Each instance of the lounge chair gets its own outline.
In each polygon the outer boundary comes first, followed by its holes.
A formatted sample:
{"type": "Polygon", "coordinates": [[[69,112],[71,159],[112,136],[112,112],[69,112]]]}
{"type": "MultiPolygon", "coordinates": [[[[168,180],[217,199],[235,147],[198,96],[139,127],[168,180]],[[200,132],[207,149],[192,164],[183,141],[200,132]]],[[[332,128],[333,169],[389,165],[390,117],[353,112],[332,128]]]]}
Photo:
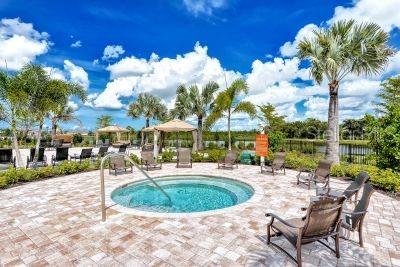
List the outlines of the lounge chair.
{"type": "Polygon", "coordinates": [[[111,175],[112,171],[114,171],[114,175],[118,175],[116,174],[121,173],[133,172],[133,169],[131,164],[126,162],[123,155],[113,155],[115,156],[111,156],[109,160],[109,172],[111,175]]]}
{"type": "Polygon", "coordinates": [[[93,155],[92,152],[93,148],[83,148],[80,154],[75,154],[71,156],[70,155],[70,160],[76,161],[80,160],[79,161],[81,164],[82,160],[88,159],[91,160],[93,159],[93,155]]]}
{"type": "Polygon", "coordinates": [[[298,266],[302,266],[301,253],[301,249],[303,245],[317,241],[325,246],[335,253],[337,258],[340,258],[339,245],[339,232],[341,224],[341,216],[342,208],[345,197],[340,197],[336,199],[330,198],[324,198],[315,202],[311,202],[307,210],[306,216],[302,218],[294,218],[285,220],[272,213],[267,213],[266,216],[271,217],[271,221],[267,224],[267,244],[274,246],[283,252],[296,262],[298,266]],[[296,248],[297,254],[297,260],[281,247],[275,243],[271,242],[271,237],[282,235],[296,248]],[[322,241],[326,240],[330,237],[334,238],[335,242],[335,249],[332,248],[327,244],[322,241]]]}
{"type": "Polygon", "coordinates": [[[149,151],[142,151],[141,154],[141,167],[142,169],[145,167],[147,171],[151,169],[161,169],[162,167],[162,162],[157,162],[155,158],[154,157],[154,153],[149,151]]]}
{"type": "Polygon", "coordinates": [[[47,158],[44,152],[45,152],[45,148],[44,147],[40,147],[39,150],[37,162],[34,162],[34,158],[36,150],[36,148],[31,148],[30,150],[30,154],[31,155],[27,156],[27,163],[26,168],[42,166],[47,166],[47,158]]]}
{"type": "Polygon", "coordinates": [[[127,145],[128,144],[122,144],[124,145],[120,145],[119,148],[118,153],[126,153],[127,145]]]}
{"type": "Polygon", "coordinates": [[[11,167],[15,168],[15,158],[13,158],[13,152],[12,148],[4,148],[0,149],[0,170],[5,170],[11,167]]]}
{"type": "Polygon", "coordinates": [[[103,141],[103,139],[102,141],[101,139],[97,141],[96,144],[97,147],[103,147],[105,145],[103,141]]]}
{"type": "Polygon", "coordinates": [[[311,187],[311,183],[313,183],[317,186],[317,183],[322,183],[322,188],[326,188],[329,187],[330,170],[332,165],[332,161],[331,161],[323,159],[319,161],[318,166],[316,170],[312,171],[305,169],[301,169],[299,172],[297,176],[297,186],[301,183],[306,184],[308,187],[309,190],[311,187]]]}
{"type": "Polygon", "coordinates": [[[358,193],[364,185],[369,179],[369,175],[365,172],[360,172],[354,181],[344,190],[340,190],[329,187],[330,188],[325,188],[317,187],[316,190],[316,195],[326,195],[333,196],[337,197],[342,195],[346,197],[346,199],[351,201],[351,199],[354,195],[356,203],[358,198],[358,193]]]}
{"type": "Polygon", "coordinates": [[[58,148],[58,147],[62,147],[63,141],[63,139],[54,139],[53,142],[53,147],[58,148]]]}
{"type": "Polygon", "coordinates": [[[286,174],[285,167],[285,161],[286,153],[282,152],[279,152],[274,154],[274,158],[271,165],[268,165],[264,163],[261,164],[261,173],[266,172],[272,172],[273,175],[275,175],[275,172],[281,170],[283,170],[283,173],[286,174]]]}
{"type": "Polygon", "coordinates": [[[191,150],[188,148],[179,148],[178,150],[177,159],[177,163],[176,167],[179,168],[181,167],[186,168],[184,167],[192,168],[192,163],[191,150]]]}
{"type": "Polygon", "coordinates": [[[98,151],[98,152],[95,156],[95,157],[100,158],[104,157],[107,153],[108,151],[108,147],[106,146],[101,146],[98,151]]]}
{"type": "Polygon", "coordinates": [[[224,159],[218,161],[218,170],[219,168],[228,169],[233,169],[234,167],[238,168],[238,157],[236,151],[232,150],[228,150],[224,159]]]}
{"type": "Polygon", "coordinates": [[[57,147],[56,150],[56,155],[52,155],[51,163],[53,167],[54,166],[59,163],[63,161],[68,160],[69,156],[68,152],[69,150],[69,148],[67,147],[57,147]]]}
{"type": "Polygon", "coordinates": [[[361,198],[356,205],[353,212],[343,211],[342,216],[342,227],[347,230],[353,232],[357,231],[359,235],[359,245],[363,248],[363,238],[362,234],[363,226],[364,219],[369,205],[370,199],[374,190],[371,184],[366,183],[363,188],[363,193],[361,198]]]}

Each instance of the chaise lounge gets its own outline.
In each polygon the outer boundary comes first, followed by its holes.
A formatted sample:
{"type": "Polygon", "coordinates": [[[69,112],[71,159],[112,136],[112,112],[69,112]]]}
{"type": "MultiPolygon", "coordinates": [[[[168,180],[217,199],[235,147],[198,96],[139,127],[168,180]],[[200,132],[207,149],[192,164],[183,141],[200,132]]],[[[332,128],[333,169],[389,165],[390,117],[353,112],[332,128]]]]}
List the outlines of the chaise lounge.
{"type": "Polygon", "coordinates": [[[36,148],[31,148],[30,150],[30,154],[31,155],[27,156],[27,163],[26,168],[36,167],[41,166],[47,166],[47,158],[44,152],[45,152],[45,148],[44,147],[40,147],[39,149],[37,162],[34,162],[34,158],[36,150],[36,148]]]}
{"type": "Polygon", "coordinates": [[[179,148],[178,150],[177,159],[177,163],[176,167],[179,168],[183,168],[187,167],[188,168],[192,168],[192,164],[191,151],[189,148],[179,148]]]}

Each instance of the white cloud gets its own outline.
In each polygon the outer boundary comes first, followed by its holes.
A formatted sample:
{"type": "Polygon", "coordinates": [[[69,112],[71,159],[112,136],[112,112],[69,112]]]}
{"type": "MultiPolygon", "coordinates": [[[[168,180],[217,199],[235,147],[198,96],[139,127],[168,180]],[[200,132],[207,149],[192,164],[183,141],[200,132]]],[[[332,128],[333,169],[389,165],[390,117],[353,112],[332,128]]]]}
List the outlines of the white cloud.
{"type": "Polygon", "coordinates": [[[72,108],[73,111],[76,111],[79,107],[79,105],[73,101],[71,100],[69,100],[67,105],[71,108],[72,108]]]}
{"type": "Polygon", "coordinates": [[[297,46],[300,41],[304,38],[308,38],[312,37],[313,33],[313,31],[318,29],[318,26],[314,24],[307,24],[307,25],[300,29],[298,33],[296,34],[295,39],[293,42],[287,41],[284,45],[280,47],[280,52],[283,56],[288,57],[292,57],[296,55],[297,53],[297,46]]]}
{"type": "Polygon", "coordinates": [[[61,70],[57,68],[48,67],[44,67],[44,69],[51,78],[56,79],[57,79],[65,81],[66,80],[65,73],[61,70]]]}
{"type": "Polygon", "coordinates": [[[210,16],[213,14],[214,10],[220,9],[226,7],[228,1],[224,0],[183,0],[183,3],[186,9],[191,13],[196,16],[203,15],[210,16]]]}
{"type": "Polygon", "coordinates": [[[79,40],[77,40],[77,41],[71,44],[70,46],[73,48],[78,48],[82,46],[82,42],[79,40]]]}
{"type": "Polygon", "coordinates": [[[339,6],[335,8],[335,12],[332,18],[328,20],[328,24],[331,24],[337,21],[341,20],[354,19],[359,22],[362,21],[370,22],[374,22],[378,24],[386,31],[390,31],[395,28],[400,28],[400,23],[399,0],[386,0],[382,1],[372,0],[359,0],[354,2],[354,6],[348,7],[339,6]]]}
{"type": "Polygon", "coordinates": [[[76,65],[69,60],[64,60],[64,68],[68,75],[70,81],[75,82],[82,86],[84,89],[88,89],[90,83],[89,80],[87,72],[81,67],[76,65]]]}
{"type": "Polygon", "coordinates": [[[104,50],[102,59],[105,60],[115,59],[119,57],[121,55],[125,53],[125,51],[121,45],[107,45],[104,50]]]}
{"type": "Polygon", "coordinates": [[[32,23],[24,23],[18,18],[11,19],[3,18],[0,22],[0,68],[5,69],[6,67],[10,70],[18,70],[26,64],[35,60],[37,56],[47,53],[48,49],[53,44],[48,40],[49,36],[46,32],[39,32],[33,28],[32,23]]]}
{"type": "Polygon", "coordinates": [[[139,59],[133,56],[125,58],[107,68],[110,72],[111,81],[107,84],[105,91],[101,93],[94,103],[95,107],[112,108],[121,108],[124,106],[120,99],[132,96],[134,90],[136,93],[149,92],[158,95],[168,104],[175,96],[176,88],[181,84],[191,85],[194,84],[201,86],[212,80],[220,84],[221,88],[225,88],[225,76],[229,85],[235,78],[242,77],[240,73],[223,69],[218,59],[208,56],[207,51],[207,47],[203,47],[197,43],[194,48],[194,51],[181,55],[177,55],[176,58],[159,58],[156,54],[152,54],[149,60],[143,59],[139,59]]]}

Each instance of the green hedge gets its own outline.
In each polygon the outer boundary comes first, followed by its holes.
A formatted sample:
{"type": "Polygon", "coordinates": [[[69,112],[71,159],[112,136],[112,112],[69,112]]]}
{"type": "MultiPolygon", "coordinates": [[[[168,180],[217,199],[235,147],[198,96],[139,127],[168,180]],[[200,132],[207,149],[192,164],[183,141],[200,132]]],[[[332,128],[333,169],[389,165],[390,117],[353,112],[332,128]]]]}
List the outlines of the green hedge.
{"type": "Polygon", "coordinates": [[[92,165],[89,161],[83,161],[82,163],[65,161],[58,165],[54,167],[50,166],[33,169],[16,169],[12,168],[0,173],[0,188],[4,188],[21,182],[26,182],[59,176],[73,174],[81,172],[89,171],[98,169],[99,165],[99,161],[95,161],[92,165]]]}

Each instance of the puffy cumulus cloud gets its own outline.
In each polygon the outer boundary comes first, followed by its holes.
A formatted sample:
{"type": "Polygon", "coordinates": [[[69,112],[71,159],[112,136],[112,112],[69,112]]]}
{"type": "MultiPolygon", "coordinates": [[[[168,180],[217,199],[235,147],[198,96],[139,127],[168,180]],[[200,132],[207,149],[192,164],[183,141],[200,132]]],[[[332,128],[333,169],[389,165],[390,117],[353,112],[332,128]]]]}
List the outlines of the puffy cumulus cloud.
{"type": "Polygon", "coordinates": [[[399,73],[400,71],[400,51],[399,51],[391,58],[387,68],[385,72],[388,73],[399,73]]]}
{"type": "Polygon", "coordinates": [[[69,100],[67,105],[71,108],[72,108],[73,111],[76,111],[79,107],[79,105],[73,101],[71,100],[69,100]]]}
{"type": "Polygon", "coordinates": [[[268,61],[264,63],[259,60],[255,60],[252,64],[252,71],[247,76],[247,82],[249,86],[250,90],[252,94],[263,92],[273,85],[280,82],[284,81],[289,82],[297,78],[307,79],[303,69],[299,69],[300,60],[296,57],[291,59],[274,58],[274,61],[268,61]]]}
{"type": "Polygon", "coordinates": [[[240,73],[223,69],[218,59],[210,57],[207,53],[208,48],[196,43],[194,50],[183,55],[177,55],[176,58],[159,58],[154,52],[149,59],[139,59],[133,56],[125,58],[107,68],[110,72],[111,81],[107,85],[105,91],[100,94],[94,103],[95,107],[112,108],[123,108],[121,98],[132,96],[135,90],[135,93],[148,92],[160,96],[166,103],[170,103],[175,96],[177,86],[181,84],[191,85],[194,84],[201,86],[212,80],[217,82],[223,88],[225,88],[225,77],[229,85],[235,78],[242,77],[240,73]],[[125,86],[120,87],[114,85],[121,83],[125,86]]]}
{"type": "Polygon", "coordinates": [[[33,25],[30,23],[24,23],[18,18],[11,19],[3,18],[0,22],[0,68],[5,69],[6,67],[10,70],[19,70],[26,64],[35,60],[37,56],[47,53],[52,43],[48,40],[49,36],[46,32],[40,32],[34,29],[33,25]]]}
{"type": "Polygon", "coordinates": [[[44,69],[49,76],[54,79],[64,80],[64,81],[66,80],[65,73],[61,70],[57,68],[48,67],[44,67],[44,69]]]}
{"type": "Polygon", "coordinates": [[[377,23],[386,31],[390,31],[394,28],[400,28],[400,23],[399,0],[386,0],[382,1],[370,0],[359,0],[354,2],[354,6],[350,7],[346,7],[340,6],[336,7],[333,17],[329,21],[328,19],[328,24],[331,24],[337,21],[342,20],[354,19],[357,21],[362,21],[373,22],[377,23]]]}
{"type": "Polygon", "coordinates": [[[77,40],[77,41],[71,44],[70,46],[73,48],[78,48],[82,46],[82,42],[79,40],[77,40]]]}
{"type": "Polygon", "coordinates": [[[105,60],[115,59],[119,57],[121,55],[125,53],[125,51],[121,45],[107,45],[104,50],[102,59],[105,60]]]}
{"type": "Polygon", "coordinates": [[[304,102],[304,106],[306,109],[304,116],[306,117],[316,118],[325,121],[327,120],[327,114],[329,101],[328,98],[320,97],[311,97],[306,101],[304,102]]]}
{"type": "Polygon", "coordinates": [[[183,0],[183,3],[188,12],[189,12],[196,16],[203,15],[210,16],[213,14],[214,10],[220,9],[226,7],[228,3],[227,2],[226,0],[183,0]]]}
{"type": "Polygon", "coordinates": [[[294,40],[293,42],[287,41],[284,45],[280,47],[280,52],[283,56],[288,57],[292,57],[296,55],[297,53],[297,47],[299,42],[304,38],[308,38],[312,37],[313,33],[313,31],[318,29],[318,26],[314,24],[307,24],[307,25],[300,29],[296,35],[294,40]]]}
{"type": "Polygon", "coordinates": [[[136,85],[139,77],[131,76],[129,77],[121,77],[112,81],[108,83],[105,90],[93,100],[93,104],[96,108],[100,108],[119,109],[125,108],[125,105],[121,102],[121,98],[133,96],[133,90],[136,85]]]}
{"type": "Polygon", "coordinates": [[[88,89],[88,88],[90,84],[87,72],[81,67],[76,65],[69,60],[64,60],[64,68],[68,75],[70,81],[75,82],[82,86],[84,89],[88,89]]]}

